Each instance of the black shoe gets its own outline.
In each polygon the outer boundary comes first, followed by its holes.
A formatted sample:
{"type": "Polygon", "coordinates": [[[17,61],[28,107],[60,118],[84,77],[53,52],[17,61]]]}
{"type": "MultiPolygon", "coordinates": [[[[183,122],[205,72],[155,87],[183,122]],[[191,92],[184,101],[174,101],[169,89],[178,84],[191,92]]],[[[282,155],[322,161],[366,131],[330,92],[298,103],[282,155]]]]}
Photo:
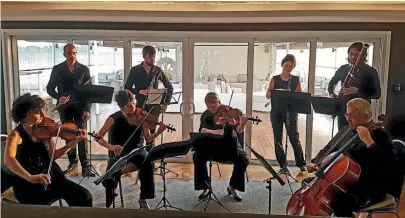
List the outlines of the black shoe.
{"type": "Polygon", "coordinates": [[[279,175],[284,174],[285,174],[285,175],[289,173],[287,168],[281,168],[278,173],[279,175]]]}
{"type": "Polygon", "coordinates": [[[307,170],[305,166],[301,166],[303,167],[300,167],[300,171],[302,172],[306,172],[307,170]]]}
{"type": "Polygon", "coordinates": [[[95,177],[95,173],[92,172],[90,168],[91,167],[83,167],[82,170],[82,176],[85,177],[95,177]]]}
{"type": "Polygon", "coordinates": [[[66,170],[63,171],[64,174],[66,174],[72,171],[77,169],[78,165],[77,163],[71,162],[70,162],[66,170]]]}
{"type": "Polygon", "coordinates": [[[208,189],[204,189],[202,193],[200,194],[198,198],[200,199],[204,199],[208,197],[209,190],[208,189]]]}
{"type": "Polygon", "coordinates": [[[141,209],[151,210],[150,209],[150,208],[146,200],[142,199],[139,199],[140,210],[141,209]]]}
{"type": "Polygon", "coordinates": [[[240,202],[241,200],[242,202],[242,199],[240,195],[238,194],[236,190],[229,185],[228,185],[227,189],[228,195],[232,195],[235,200],[240,202]]]}

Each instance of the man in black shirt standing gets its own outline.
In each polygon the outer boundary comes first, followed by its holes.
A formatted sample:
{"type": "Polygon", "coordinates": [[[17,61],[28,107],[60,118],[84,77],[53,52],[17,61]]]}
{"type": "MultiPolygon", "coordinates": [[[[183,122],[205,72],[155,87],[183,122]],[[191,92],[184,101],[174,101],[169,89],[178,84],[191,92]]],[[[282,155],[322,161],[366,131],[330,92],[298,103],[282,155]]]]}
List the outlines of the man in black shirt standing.
{"type": "MultiPolygon", "coordinates": [[[[79,128],[83,128],[83,123],[85,126],[90,118],[90,112],[91,104],[87,104],[86,102],[75,102],[73,94],[73,89],[75,84],[91,84],[91,76],[88,67],[81,64],[76,60],[77,50],[73,44],[68,44],[64,46],[64,55],[67,60],[53,67],[47,87],[47,91],[50,96],[58,100],[58,103],[65,103],[59,110],[61,122],[74,122],[79,128]]],[[[86,145],[84,141],[78,142],[78,149],[79,157],[82,167],[82,175],[93,177],[96,175],[91,172],[87,157],[86,145]]],[[[71,149],[68,153],[69,165],[65,173],[72,171],[77,168],[78,160],[77,161],[76,149],[71,149]]]]}
{"type": "MultiPolygon", "coordinates": [[[[156,51],[154,47],[148,45],[144,47],[142,53],[144,60],[142,63],[131,68],[124,89],[130,90],[135,96],[137,104],[136,106],[140,108],[144,108],[145,111],[148,111],[154,106],[154,108],[151,114],[159,115],[161,112],[165,112],[169,103],[170,103],[173,92],[173,87],[171,83],[166,76],[161,68],[155,65],[155,59],[156,51]],[[167,90],[167,92],[164,97],[164,103],[160,106],[156,105],[148,105],[146,101],[147,101],[147,96],[149,92],[149,89],[157,89],[158,87],[159,81],[161,81],[167,90]]],[[[151,129],[151,135],[157,130],[155,129],[151,129]]],[[[153,140],[150,144],[154,144],[153,140]]]]}
{"type": "MultiPolygon", "coordinates": [[[[342,92],[344,102],[341,104],[345,106],[348,101],[355,98],[362,98],[370,102],[372,98],[378,100],[381,96],[381,90],[378,73],[374,68],[365,63],[367,60],[367,51],[359,58],[358,67],[358,71],[354,72],[355,78],[353,82],[349,88],[344,88],[342,92]]],[[[340,80],[342,86],[344,86],[344,82],[351,68],[356,62],[361,53],[363,47],[363,43],[359,42],[354,42],[348,49],[348,58],[349,64],[342,65],[336,72],[329,83],[328,88],[329,95],[334,98],[338,98],[335,92],[335,87],[340,80]]],[[[342,113],[338,115],[338,128],[339,130],[346,125],[349,125],[344,115],[344,107],[342,113]]]]}
{"type": "Polygon", "coordinates": [[[240,117],[240,121],[239,125],[230,125],[221,121],[218,124],[215,119],[215,115],[220,107],[221,105],[218,95],[214,92],[211,92],[206,95],[205,100],[208,109],[201,115],[201,122],[199,132],[212,134],[212,137],[208,136],[198,140],[198,145],[193,155],[195,183],[195,190],[204,190],[198,198],[203,199],[208,196],[208,181],[207,162],[211,157],[213,161],[228,162],[232,162],[234,166],[233,172],[227,190],[228,194],[233,196],[234,200],[241,201],[242,199],[236,191],[245,191],[245,174],[249,161],[246,153],[243,149],[240,143],[244,143],[243,141],[239,141],[234,135],[236,131],[237,134],[243,134],[245,126],[248,120],[245,116],[240,117]],[[232,150],[235,146],[235,151],[232,150]]]}

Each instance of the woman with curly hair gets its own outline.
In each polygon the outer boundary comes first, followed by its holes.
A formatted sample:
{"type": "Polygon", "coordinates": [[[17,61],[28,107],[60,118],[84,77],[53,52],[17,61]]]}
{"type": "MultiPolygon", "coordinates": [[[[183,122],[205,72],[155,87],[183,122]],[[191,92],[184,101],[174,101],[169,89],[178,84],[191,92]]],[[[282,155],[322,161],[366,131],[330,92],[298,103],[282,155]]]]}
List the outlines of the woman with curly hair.
{"type": "Polygon", "coordinates": [[[84,132],[75,139],[62,148],[56,149],[54,138],[47,140],[39,140],[34,136],[32,126],[41,123],[44,117],[45,101],[36,95],[24,94],[15,100],[12,107],[12,118],[18,125],[9,135],[7,141],[4,154],[4,163],[16,176],[13,186],[15,197],[22,204],[28,204],[47,205],[58,199],[63,199],[67,202],[69,206],[77,206],[92,207],[92,196],[88,190],[66,178],[59,166],[56,162],[51,163],[51,154],[54,154],[54,159],[56,160],[72,148],[79,142],[86,139],[84,132]],[[52,167],[49,174],[47,174],[50,163],[52,167]]]}

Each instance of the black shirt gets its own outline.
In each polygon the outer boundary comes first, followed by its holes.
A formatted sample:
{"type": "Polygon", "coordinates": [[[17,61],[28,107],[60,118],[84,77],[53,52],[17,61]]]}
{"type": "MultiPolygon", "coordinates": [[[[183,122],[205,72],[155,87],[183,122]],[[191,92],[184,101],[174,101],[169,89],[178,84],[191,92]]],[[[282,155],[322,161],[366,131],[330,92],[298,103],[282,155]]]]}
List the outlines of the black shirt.
{"type": "MultiPolygon", "coordinates": [[[[123,146],[128,139],[133,133],[137,126],[129,124],[124,116],[121,111],[118,111],[113,114],[109,116],[114,120],[114,124],[112,126],[109,131],[109,143],[113,145],[119,145],[123,146]]],[[[143,136],[142,127],[137,130],[137,131],[126,146],[125,145],[125,149],[122,153],[126,154],[134,149],[139,147],[139,145],[143,143],[144,138],[143,136]]]]}
{"type": "MultiPolygon", "coordinates": [[[[355,73],[356,78],[355,79],[351,86],[358,88],[358,92],[354,94],[349,97],[350,99],[357,98],[362,98],[369,101],[372,99],[379,99],[381,96],[381,90],[379,78],[377,71],[373,68],[367,64],[363,64],[359,69],[359,71],[355,73]]],[[[351,65],[347,64],[341,66],[336,72],[329,83],[328,88],[328,93],[334,93],[336,84],[339,82],[343,85],[345,79],[349,71],[350,71],[351,65]]]]}
{"type": "Polygon", "coordinates": [[[288,90],[293,91],[295,92],[299,83],[299,77],[297,76],[291,75],[290,79],[286,81],[281,78],[281,75],[278,75],[273,77],[274,83],[274,89],[284,89],[288,90]]]}
{"type": "MultiPolygon", "coordinates": [[[[349,188],[349,193],[358,196],[364,197],[374,202],[381,200],[389,190],[390,184],[390,178],[392,178],[395,172],[393,170],[396,162],[396,158],[393,147],[392,140],[388,132],[382,128],[377,128],[370,132],[372,138],[375,143],[369,147],[368,147],[359,139],[355,141],[355,145],[348,153],[351,158],[360,165],[361,170],[360,177],[356,183],[349,188]]],[[[323,159],[327,150],[329,150],[333,144],[341,138],[344,138],[332,149],[329,154],[338,150],[342,147],[356,134],[355,130],[351,130],[348,126],[346,126],[340,130],[328,144],[325,148],[320,151],[316,157],[310,162],[317,163],[323,159]]]]}
{"type": "Polygon", "coordinates": [[[233,131],[235,130],[236,132],[236,127],[231,126],[229,125],[225,125],[225,129],[223,125],[218,125],[215,121],[215,115],[208,109],[202,113],[200,120],[200,125],[199,132],[201,132],[202,128],[204,128],[212,130],[224,129],[224,137],[232,137],[233,135],[233,131]]]}
{"type": "Polygon", "coordinates": [[[91,84],[91,78],[89,68],[77,62],[75,68],[71,73],[68,67],[66,61],[53,67],[51,74],[50,79],[47,86],[47,91],[50,96],[55,99],[59,101],[60,97],[66,96],[70,95],[71,97],[70,101],[80,104],[84,109],[84,111],[90,111],[91,105],[84,102],[79,103],[74,101],[73,90],[75,84],[85,84],[83,83],[91,84]],[[54,89],[57,88],[57,91],[54,89]]]}
{"type": "Polygon", "coordinates": [[[146,96],[139,94],[139,90],[144,90],[149,88],[149,86],[153,79],[155,80],[153,84],[153,90],[158,88],[159,81],[161,81],[167,90],[167,95],[165,99],[165,104],[169,104],[171,100],[173,92],[173,87],[172,85],[164,73],[162,69],[157,66],[152,67],[149,73],[144,69],[143,62],[138,65],[131,68],[127,81],[124,88],[130,90],[134,94],[137,101],[137,107],[141,107],[146,99],[146,96]]]}

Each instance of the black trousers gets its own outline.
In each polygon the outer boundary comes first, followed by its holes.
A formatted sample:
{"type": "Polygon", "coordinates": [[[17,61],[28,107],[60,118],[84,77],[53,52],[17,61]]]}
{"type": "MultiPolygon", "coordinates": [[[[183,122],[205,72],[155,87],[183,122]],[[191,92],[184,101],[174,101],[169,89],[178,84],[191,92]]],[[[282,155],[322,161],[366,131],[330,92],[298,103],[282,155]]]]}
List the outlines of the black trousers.
{"type": "MultiPolygon", "coordinates": [[[[69,105],[69,106],[65,108],[60,111],[60,118],[62,123],[71,122],[75,123],[79,128],[83,128],[83,120],[82,122],[83,110],[78,108],[80,107],[79,106],[73,105],[69,105]]],[[[82,167],[88,167],[88,164],[89,165],[87,156],[88,152],[86,148],[86,142],[84,141],[80,141],[77,146],[78,150],[79,158],[82,165],[82,167]]],[[[76,148],[72,148],[67,154],[70,163],[74,163],[76,164],[78,163],[76,151],[76,148]]],[[[66,141],[66,144],[70,142],[66,141]]]]}
{"type": "Polygon", "coordinates": [[[32,188],[32,183],[26,186],[22,185],[16,186],[14,187],[14,191],[16,199],[22,204],[48,205],[54,201],[59,199],[63,199],[67,202],[69,206],[88,207],[93,207],[93,199],[91,194],[88,190],[81,186],[67,179],[65,181],[56,183],[52,183],[52,188],[53,192],[45,191],[42,185],[35,184],[36,188],[32,188]]]}
{"type": "MultiPolygon", "coordinates": [[[[153,199],[155,196],[155,185],[153,165],[153,161],[144,161],[149,153],[144,149],[141,153],[133,157],[129,160],[132,164],[133,162],[139,170],[139,179],[141,183],[140,186],[140,199],[153,199]]],[[[115,173],[112,177],[106,184],[108,187],[106,188],[116,188],[121,176],[121,171],[115,173]]],[[[107,170],[114,164],[117,159],[118,158],[110,157],[108,163],[107,170]]]]}
{"type": "MultiPolygon", "coordinates": [[[[234,164],[232,175],[229,183],[231,187],[239,191],[245,192],[245,174],[247,167],[249,163],[249,160],[245,151],[240,148],[237,156],[228,159],[219,153],[218,155],[214,155],[212,158],[213,161],[224,162],[230,162],[234,164]]],[[[207,166],[207,161],[209,161],[209,155],[205,152],[199,152],[195,151],[193,155],[194,168],[195,190],[208,189],[209,179],[208,171],[207,166]]]]}
{"type": "Polygon", "coordinates": [[[297,127],[298,118],[298,114],[290,113],[288,115],[285,112],[271,111],[270,116],[272,124],[274,139],[276,158],[281,167],[286,166],[286,157],[283,145],[283,124],[285,124],[288,136],[294,152],[295,160],[297,167],[305,167],[305,161],[301,144],[299,140],[299,135],[297,127]]]}

